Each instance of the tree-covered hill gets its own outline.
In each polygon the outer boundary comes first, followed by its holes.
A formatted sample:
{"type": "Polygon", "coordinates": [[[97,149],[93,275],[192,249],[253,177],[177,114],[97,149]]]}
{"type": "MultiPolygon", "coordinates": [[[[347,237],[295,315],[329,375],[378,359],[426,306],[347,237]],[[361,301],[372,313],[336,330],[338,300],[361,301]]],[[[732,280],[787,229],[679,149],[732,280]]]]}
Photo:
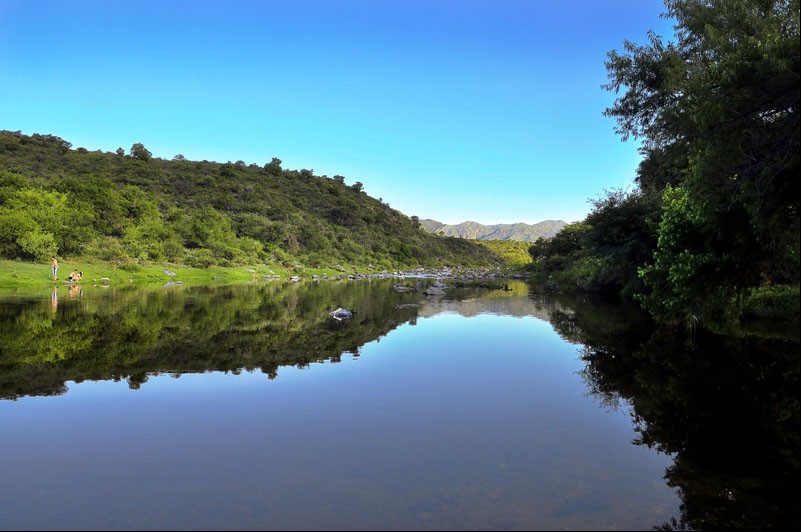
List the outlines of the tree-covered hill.
{"type": "Polygon", "coordinates": [[[191,161],[178,154],[171,161],[155,157],[139,142],[126,151],[107,152],[73,149],[71,143],[54,135],[0,131],[0,257],[43,260],[52,255],[93,257],[113,261],[165,261],[197,266],[274,262],[289,265],[298,263],[311,267],[358,267],[378,269],[453,266],[497,266],[499,258],[485,247],[466,240],[433,235],[422,229],[416,216],[408,216],[363,193],[361,182],[346,185],[344,176],[317,176],[310,169],[287,170],[276,157],[263,166],[234,162],[191,161]]]}

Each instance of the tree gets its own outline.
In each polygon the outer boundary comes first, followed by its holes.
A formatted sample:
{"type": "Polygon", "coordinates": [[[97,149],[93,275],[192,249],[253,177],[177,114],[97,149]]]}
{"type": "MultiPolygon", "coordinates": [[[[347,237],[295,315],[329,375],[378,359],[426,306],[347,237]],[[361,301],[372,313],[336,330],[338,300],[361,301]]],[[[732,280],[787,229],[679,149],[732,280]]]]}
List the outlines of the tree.
{"type": "Polygon", "coordinates": [[[152,157],[152,153],[141,143],[136,143],[131,146],[130,152],[130,156],[139,160],[148,161],[152,157]]]}
{"type": "Polygon", "coordinates": [[[9,258],[16,258],[20,257],[41,259],[53,255],[56,250],[61,253],[78,253],[94,235],[92,228],[93,215],[91,209],[85,204],[73,201],[69,194],[26,187],[16,190],[0,207],[0,253],[9,258]]]}
{"type": "Polygon", "coordinates": [[[265,170],[271,175],[277,176],[281,174],[282,170],[281,166],[282,162],[280,158],[273,157],[270,162],[265,165],[265,170]]]}
{"type": "Polygon", "coordinates": [[[46,135],[35,133],[30,136],[34,142],[38,142],[47,145],[55,146],[61,154],[67,153],[73,144],[55,135],[46,135]]]}
{"type": "Polygon", "coordinates": [[[605,290],[619,290],[626,296],[631,296],[642,290],[642,281],[639,277],[638,270],[649,262],[656,246],[656,233],[661,214],[661,194],[653,188],[647,188],[629,193],[619,190],[608,191],[605,197],[594,201],[594,207],[584,222],[591,227],[586,237],[587,253],[601,259],[602,271],[595,272],[597,283],[605,290]]]}
{"type": "Polygon", "coordinates": [[[610,51],[606,65],[611,81],[605,88],[622,94],[604,114],[616,119],[619,135],[643,139],[643,159],[637,179],[641,186],[667,187],[663,200],[664,215],[660,223],[655,261],[642,271],[645,282],[664,297],[649,297],[650,310],[674,321],[714,319],[719,309],[730,308],[751,288],[765,284],[799,284],[799,198],[799,94],[799,0],[666,0],[666,15],[676,20],[676,42],[667,42],[650,32],[648,45],[638,46],[626,40],[623,53],[610,51]]]}
{"type": "Polygon", "coordinates": [[[43,261],[50,257],[56,256],[58,246],[52,234],[43,232],[36,228],[35,230],[25,233],[18,238],[18,243],[25,254],[39,261],[43,261]]]}

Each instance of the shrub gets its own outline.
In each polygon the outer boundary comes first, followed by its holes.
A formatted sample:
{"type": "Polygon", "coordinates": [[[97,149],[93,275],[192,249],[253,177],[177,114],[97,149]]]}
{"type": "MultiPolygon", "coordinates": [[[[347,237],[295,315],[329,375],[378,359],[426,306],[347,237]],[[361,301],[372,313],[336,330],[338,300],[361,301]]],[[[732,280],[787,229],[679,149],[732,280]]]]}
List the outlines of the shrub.
{"type": "Polygon", "coordinates": [[[25,253],[40,261],[46,260],[50,257],[56,255],[58,248],[54,236],[50,233],[35,230],[24,233],[16,240],[25,253]]]}
{"type": "Polygon", "coordinates": [[[216,263],[213,252],[205,247],[188,251],[186,258],[186,263],[190,266],[200,268],[208,268],[216,263]]]}
{"type": "Polygon", "coordinates": [[[790,320],[798,321],[801,314],[801,288],[797,285],[772,285],[752,289],[746,298],[743,316],[767,319],[790,320]]]}

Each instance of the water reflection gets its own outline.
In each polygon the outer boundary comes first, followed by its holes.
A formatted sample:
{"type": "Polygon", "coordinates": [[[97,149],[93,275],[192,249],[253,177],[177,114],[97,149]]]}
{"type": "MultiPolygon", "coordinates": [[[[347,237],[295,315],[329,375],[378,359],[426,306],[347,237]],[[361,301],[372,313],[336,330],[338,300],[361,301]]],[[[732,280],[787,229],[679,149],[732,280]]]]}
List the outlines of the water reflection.
{"type": "Polygon", "coordinates": [[[127,380],[132,389],[140,387],[150,375],[165,373],[176,375],[190,372],[260,370],[273,379],[281,366],[305,367],[314,362],[340,361],[343,354],[358,354],[361,346],[383,336],[401,324],[445,312],[455,312],[467,317],[482,313],[515,316],[533,316],[547,321],[550,310],[527,297],[528,289],[523,282],[512,282],[510,289],[461,283],[449,286],[447,298],[426,296],[421,290],[401,293],[392,289],[392,282],[330,282],[301,284],[254,284],[221,288],[172,287],[144,292],[136,289],[96,288],[91,297],[80,301],[82,293],[69,288],[69,298],[59,306],[57,288],[53,288],[50,311],[45,313],[40,299],[33,297],[0,302],[0,352],[3,370],[0,374],[0,398],[11,399],[28,395],[50,395],[64,393],[66,381],[103,380],[127,380]],[[329,312],[340,307],[354,310],[352,319],[332,320],[329,312]]]}
{"type": "MultiPolygon", "coordinates": [[[[33,497],[14,511],[12,523],[24,528],[87,528],[87,523],[114,528],[365,529],[452,529],[735,528],[798,528],[798,344],[722,338],[702,332],[660,330],[634,306],[541,293],[516,280],[503,286],[451,285],[444,297],[394,290],[392,281],[326,282],[314,283],[261,283],[225,288],[168,287],[149,291],[89,286],[84,293],[0,299],[0,400],[69,395],[82,402],[93,393],[91,429],[70,409],[59,415],[85,428],[83,433],[42,413],[55,433],[69,434],[74,471],[57,458],[42,465],[79,478],[89,468],[93,495],[108,470],[77,456],[103,439],[121,454],[115,458],[98,450],[100,461],[150,455],[142,465],[145,475],[158,475],[148,464],[154,459],[169,478],[159,478],[162,495],[127,491],[154,483],[131,478],[128,489],[114,482],[112,492],[133,502],[77,503],[70,522],[64,501],[33,497]],[[666,485],[631,488],[653,469],[653,453],[637,454],[625,439],[633,424],[636,447],[661,452],[666,485]],[[207,395],[225,375],[274,384],[251,389],[243,385],[213,401],[207,395]],[[579,373],[581,393],[620,415],[605,418],[576,400],[575,385],[568,375],[579,373]],[[175,417],[170,439],[146,434],[162,429],[164,411],[175,417]],[[198,517],[179,517],[158,506],[159,497],[198,517]],[[335,374],[321,369],[363,357],[357,365],[335,374]],[[355,311],[349,319],[333,320],[328,313],[340,307],[355,311]],[[248,469],[214,452],[247,456],[248,469]],[[675,509],[664,488],[677,489],[683,505],[675,509]],[[44,503],[61,512],[31,520],[44,503]],[[105,515],[103,505],[132,513],[124,518],[105,515]],[[180,390],[204,390],[183,406],[180,390]],[[184,454],[206,463],[204,471],[192,470],[184,454]],[[149,406],[147,392],[172,399],[149,406]],[[120,396],[114,384],[140,391],[120,396]],[[325,508],[302,510],[303,499],[325,508]],[[187,499],[176,500],[170,484],[187,499]]],[[[44,451],[48,431],[36,424],[30,446],[44,451]]],[[[7,478],[36,478],[36,471],[11,471],[7,478]]]]}
{"type": "Polygon", "coordinates": [[[11,399],[27,395],[50,395],[63,393],[65,381],[104,380],[127,380],[132,388],[140,387],[150,375],[162,373],[179,374],[190,372],[261,370],[273,378],[281,366],[304,367],[311,363],[325,360],[338,361],[343,353],[357,353],[360,346],[381,336],[415,316],[418,306],[408,303],[414,295],[394,293],[387,284],[326,282],[306,285],[248,285],[221,289],[177,287],[146,292],[109,288],[94,291],[91,298],[82,298],[80,293],[69,290],[69,299],[58,302],[57,289],[53,290],[49,312],[45,312],[40,300],[33,298],[5,301],[0,308],[0,352],[2,364],[0,375],[0,398],[11,399]],[[356,309],[358,313],[351,319],[340,322],[330,319],[328,313],[338,306],[356,309]]]}
{"type": "Polygon", "coordinates": [[[553,311],[551,321],[561,336],[581,343],[585,368],[582,373],[590,391],[611,405],[624,402],[633,406],[633,420],[639,436],[634,442],[670,455],[674,461],[665,471],[668,485],[678,488],[683,501],[681,516],[660,524],[661,529],[785,530],[801,528],[801,479],[799,475],[799,343],[769,339],[723,337],[700,329],[693,331],[656,328],[639,309],[580,298],[573,300],[571,312],[553,311]]]}

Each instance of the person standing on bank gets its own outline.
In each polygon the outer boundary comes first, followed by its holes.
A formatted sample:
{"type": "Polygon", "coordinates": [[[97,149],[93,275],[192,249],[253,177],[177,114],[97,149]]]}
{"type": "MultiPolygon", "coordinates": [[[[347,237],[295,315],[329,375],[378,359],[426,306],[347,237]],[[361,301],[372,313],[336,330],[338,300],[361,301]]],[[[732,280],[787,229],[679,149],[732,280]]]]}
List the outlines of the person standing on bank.
{"type": "Polygon", "coordinates": [[[52,274],[53,278],[54,281],[58,280],[57,274],[59,265],[57,260],[55,256],[54,255],[51,259],[52,274]]]}

